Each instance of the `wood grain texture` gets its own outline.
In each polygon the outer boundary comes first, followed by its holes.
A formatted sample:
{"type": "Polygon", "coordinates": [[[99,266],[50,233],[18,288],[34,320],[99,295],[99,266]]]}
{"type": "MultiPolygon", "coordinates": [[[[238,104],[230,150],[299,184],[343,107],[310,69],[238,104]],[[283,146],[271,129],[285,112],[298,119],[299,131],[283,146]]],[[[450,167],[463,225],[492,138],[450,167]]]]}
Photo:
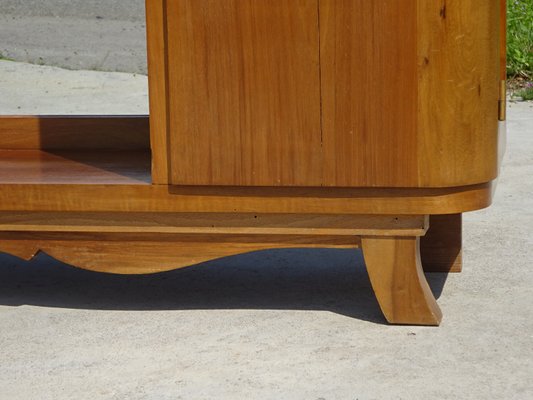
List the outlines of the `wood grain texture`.
{"type": "Polygon", "coordinates": [[[296,0],[290,1],[268,0],[178,0],[167,2],[169,88],[171,183],[190,185],[316,186],[321,186],[321,152],[318,11],[317,0],[296,0]]]}
{"type": "Polygon", "coordinates": [[[324,236],[328,235],[343,236],[378,235],[389,236],[405,236],[424,235],[428,227],[428,216],[387,216],[304,214],[275,214],[197,213],[72,213],[0,212],[0,231],[19,232],[23,231],[38,232],[86,232],[119,233],[123,232],[199,234],[303,235],[324,236]]]}
{"type": "Polygon", "coordinates": [[[489,181],[497,177],[497,161],[499,77],[499,44],[500,0],[441,0],[437,1],[418,1],[419,75],[418,122],[419,186],[442,186],[465,185],[489,181]]]}
{"type": "Polygon", "coordinates": [[[389,323],[394,324],[425,325],[440,325],[442,314],[423,273],[419,250],[419,237],[405,238],[362,237],[361,242],[365,262],[372,285],[382,311],[389,323]]]}
{"type": "MultiPolygon", "coordinates": [[[[119,185],[147,185],[151,182],[150,175],[150,154],[148,150],[119,151],[85,151],[75,151],[5,150],[0,150],[0,189],[4,183],[17,185],[34,184],[48,185],[59,184],[69,184],[88,185],[93,184],[104,185],[108,184],[119,185]]],[[[104,191],[101,196],[106,196],[104,191]]]]}
{"type": "Polygon", "coordinates": [[[160,124],[154,131],[153,143],[158,142],[155,164],[169,166],[171,175],[167,182],[186,185],[376,187],[449,187],[487,183],[496,177],[499,62],[501,0],[449,0],[404,2],[399,0],[300,0],[291,2],[276,0],[178,0],[174,1],[148,0],[154,37],[149,54],[153,68],[154,91],[152,109],[160,124]]]}
{"type": "Polygon", "coordinates": [[[0,234],[0,251],[4,252],[29,260],[41,251],[59,260],[77,267],[93,271],[120,274],[144,274],[162,272],[190,266],[203,262],[228,256],[262,250],[277,248],[314,248],[318,247],[337,248],[353,248],[359,245],[358,238],[345,236],[297,236],[285,235],[279,236],[243,235],[172,235],[150,234],[115,234],[33,233],[9,232],[0,234]]]}
{"type": "MultiPolygon", "coordinates": [[[[507,0],[500,0],[500,25],[499,40],[500,46],[499,50],[500,62],[499,68],[500,80],[499,109],[499,121],[505,121],[507,118],[507,45],[507,0]]],[[[498,150],[500,155],[501,151],[500,146],[501,140],[499,140],[499,146],[498,150]]],[[[500,163],[498,166],[498,171],[499,169],[500,163]]]]}
{"type": "Polygon", "coordinates": [[[147,115],[129,116],[95,115],[91,116],[41,116],[0,116],[0,149],[37,150],[104,150],[108,149],[145,150],[150,149],[150,140],[149,119],[147,115]]]}
{"type": "Polygon", "coordinates": [[[500,33],[499,39],[500,47],[499,51],[500,59],[500,80],[507,81],[507,30],[507,0],[500,0],[500,33]]]}
{"type": "Polygon", "coordinates": [[[0,184],[0,211],[119,212],[191,212],[270,213],[304,213],[410,215],[458,213],[480,209],[490,205],[492,198],[492,183],[460,188],[428,189],[363,189],[279,188],[225,188],[221,187],[209,188],[168,187],[163,185],[131,184],[126,185],[106,184],[6,184],[0,184]]]}
{"type": "Polygon", "coordinates": [[[422,264],[425,272],[441,272],[445,273],[462,271],[462,214],[453,214],[449,215],[432,215],[430,218],[430,224],[429,229],[425,236],[420,238],[420,244],[422,264]]]}
{"type": "Polygon", "coordinates": [[[417,128],[416,124],[417,106],[417,47],[416,24],[417,9],[415,1],[351,0],[320,0],[321,76],[324,167],[324,186],[355,186],[408,187],[417,186],[417,128]]]}
{"type": "Polygon", "coordinates": [[[153,184],[169,184],[169,170],[168,143],[169,139],[168,124],[169,113],[168,106],[168,78],[166,12],[167,0],[146,0],[147,47],[148,65],[150,121],[150,136],[152,152],[152,178],[153,184]]]}

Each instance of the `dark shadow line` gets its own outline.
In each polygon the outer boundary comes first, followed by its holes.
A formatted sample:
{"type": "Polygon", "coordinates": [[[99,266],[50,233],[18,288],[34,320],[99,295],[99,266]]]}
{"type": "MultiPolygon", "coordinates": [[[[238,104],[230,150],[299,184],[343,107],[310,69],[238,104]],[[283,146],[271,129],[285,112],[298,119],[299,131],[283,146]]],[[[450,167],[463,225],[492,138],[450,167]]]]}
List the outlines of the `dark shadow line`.
{"type": "MultiPolygon", "coordinates": [[[[105,310],[200,310],[235,309],[284,310],[316,310],[333,312],[345,316],[379,324],[386,323],[381,313],[370,284],[361,252],[357,250],[311,249],[283,249],[279,250],[268,250],[228,257],[187,268],[153,275],[123,276],[98,273],[77,269],[61,263],[44,254],[29,262],[7,255],[0,255],[0,304],[8,306],[30,305],[63,308],[105,310]]],[[[428,281],[436,297],[440,296],[447,274],[428,274],[428,281]]]]}

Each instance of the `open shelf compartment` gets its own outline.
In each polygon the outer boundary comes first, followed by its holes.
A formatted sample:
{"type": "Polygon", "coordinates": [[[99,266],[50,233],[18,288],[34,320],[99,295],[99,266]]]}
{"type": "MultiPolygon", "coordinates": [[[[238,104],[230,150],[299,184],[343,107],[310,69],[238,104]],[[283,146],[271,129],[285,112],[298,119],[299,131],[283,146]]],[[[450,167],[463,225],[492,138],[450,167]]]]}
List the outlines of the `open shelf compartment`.
{"type": "Polygon", "coordinates": [[[149,122],[147,116],[12,116],[0,118],[0,184],[33,184],[130,185],[151,185],[151,156],[149,138],[149,122]]]}

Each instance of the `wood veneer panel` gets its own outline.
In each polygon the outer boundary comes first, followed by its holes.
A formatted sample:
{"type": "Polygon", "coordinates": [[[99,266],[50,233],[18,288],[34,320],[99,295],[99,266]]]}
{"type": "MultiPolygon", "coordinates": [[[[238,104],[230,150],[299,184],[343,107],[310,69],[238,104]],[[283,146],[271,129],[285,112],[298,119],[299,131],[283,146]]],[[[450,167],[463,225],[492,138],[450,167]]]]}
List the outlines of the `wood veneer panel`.
{"type": "Polygon", "coordinates": [[[0,212],[0,231],[61,232],[86,232],[115,233],[126,232],[149,233],[208,234],[253,234],[275,235],[348,236],[371,235],[394,236],[413,236],[425,234],[428,226],[428,219],[425,215],[415,216],[389,216],[306,214],[208,213],[92,213],[0,212]]]}
{"type": "Polygon", "coordinates": [[[416,125],[417,103],[417,59],[416,26],[417,10],[415,1],[351,0],[320,0],[320,27],[323,141],[324,163],[324,186],[389,186],[394,187],[417,186],[417,129],[416,125]]]}
{"type": "Polygon", "coordinates": [[[168,187],[163,185],[57,184],[0,184],[0,211],[42,211],[109,212],[121,211],[130,212],[219,212],[242,213],[306,213],[408,215],[458,213],[480,209],[490,205],[492,197],[492,183],[472,186],[444,189],[374,189],[300,188],[192,187],[168,187]]]}
{"type": "MultiPolygon", "coordinates": [[[[2,185],[11,184],[20,185],[20,187],[30,184],[51,185],[55,184],[104,185],[147,185],[151,182],[150,175],[150,154],[148,150],[126,151],[67,151],[15,150],[0,150],[0,190],[4,189],[2,185]]],[[[105,191],[99,195],[106,197],[105,191]]],[[[60,203],[64,201],[57,199],[60,203]]]]}
{"type": "Polygon", "coordinates": [[[321,171],[320,93],[319,68],[318,0],[287,1],[283,0],[175,0],[166,2],[167,10],[170,116],[170,147],[171,183],[193,185],[320,186],[322,182],[321,171]]]}
{"type": "Polygon", "coordinates": [[[168,134],[168,82],[167,59],[166,14],[166,8],[167,0],[146,0],[147,46],[149,81],[150,123],[150,132],[152,152],[152,179],[154,184],[169,184],[168,134]]]}
{"type": "Polygon", "coordinates": [[[150,133],[148,116],[144,115],[119,116],[105,115],[81,116],[41,116],[0,116],[0,149],[52,150],[109,149],[150,149],[150,142],[149,137],[150,133]]]}
{"type": "Polygon", "coordinates": [[[42,251],[61,261],[89,270],[119,274],[141,274],[161,272],[186,267],[207,261],[233,255],[267,249],[292,248],[314,248],[318,247],[341,248],[354,248],[359,246],[359,241],[356,237],[340,236],[249,235],[173,235],[151,234],[135,235],[122,233],[118,234],[35,233],[19,232],[0,232],[0,250],[28,260],[34,257],[38,252],[42,251]]]}
{"type": "Polygon", "coordinates": [[[507,65],[506,67],[507,59],[507,0],[500,0],[500,80],[507,80],[507,65]]]}
{"type": "Polygon", "coordinates": [[[418,133],[418,158],[419,186],[429,187],[466,185],[490,181],[497,176],[499,69],[499,52],[500,0],[450,0],[428,1],[418,0],[418,56],[419,60],[418,133]]]}

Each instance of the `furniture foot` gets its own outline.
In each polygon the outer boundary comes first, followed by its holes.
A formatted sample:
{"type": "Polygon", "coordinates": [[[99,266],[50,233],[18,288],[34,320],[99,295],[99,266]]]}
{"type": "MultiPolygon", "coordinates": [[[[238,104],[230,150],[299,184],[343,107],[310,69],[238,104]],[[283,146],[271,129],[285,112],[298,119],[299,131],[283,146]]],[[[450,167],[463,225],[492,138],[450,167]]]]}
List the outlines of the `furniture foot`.
{"type": "Polygon", "coordinates": [[[420,257],[418,237],[362,237],[361,240],[364,257],[371,283],[383,313],[388,322],[394,324],[432,325],[437,326],[441,322],[442,314],[430,289],[423,272],[420,257]]]}
{"type": "Polygon", "coordinates": [[[462,268],[462,214],[454,214],[450,215],[431,215],[430,220],[429,229],[425,236],[420,238],[420,249],[423,268],[425,272],[461,272],[462,268]]]}

